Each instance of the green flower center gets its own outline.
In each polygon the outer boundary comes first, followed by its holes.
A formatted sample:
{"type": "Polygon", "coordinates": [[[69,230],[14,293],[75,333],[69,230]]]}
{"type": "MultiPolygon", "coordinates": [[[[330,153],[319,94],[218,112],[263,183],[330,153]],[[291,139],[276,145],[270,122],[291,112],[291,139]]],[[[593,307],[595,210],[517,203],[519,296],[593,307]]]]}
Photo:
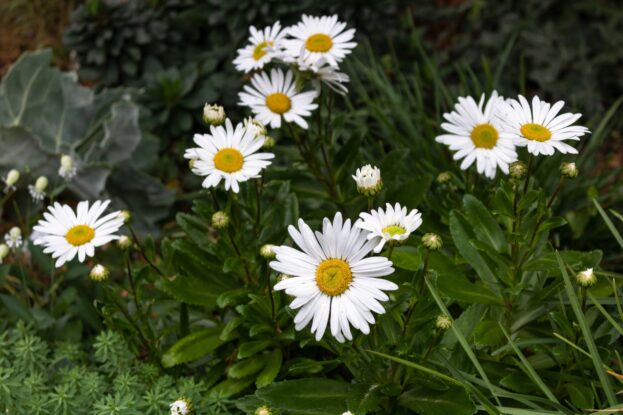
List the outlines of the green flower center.
{"type": "Polygon", "coordinates": [[[406,233],[406,229],[403,227],[396,225],[391,225],[382,229],[383,234],[388,234],[392,237],[397,235],[401,235],[406,233]]]}

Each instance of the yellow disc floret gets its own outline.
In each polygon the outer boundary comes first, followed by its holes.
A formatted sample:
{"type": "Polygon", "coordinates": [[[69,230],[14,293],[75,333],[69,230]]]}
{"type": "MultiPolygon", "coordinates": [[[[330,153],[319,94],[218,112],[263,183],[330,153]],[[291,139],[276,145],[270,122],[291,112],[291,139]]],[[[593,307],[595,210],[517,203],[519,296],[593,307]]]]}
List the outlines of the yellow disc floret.
{"type": "Polygon", "coordinates": [[[470,136],[476,148],[492,149],[496,144],[499,136],[498,132],[496,128],[490,124],[482,124],[476,125],[472,131],[470,136]]]}
{"type": "Polygon", "coordinates": [[[551,133],[549,129],[541,125],[533,123],[528,123],[521,126],[520,132],[526,139],[542,142],[548,141],[551,137],[551,133]]]}
{"type": "Polygon", "coordinates": [[[352,273],[348,263],[340,259],[328,259],[321,262],[318,266],[316,272],[316,283],[321,292],[330,296],[336,296],[345,292],[348,288],[352,280],[352,273]]]}
{"type": "Polygon", "coordinates": [[[272,42],[263,41],[260,43],[254,48],[253,53],[253,60],[258,61],[267,54],[267,49],[269,45],[272,45],[272,42]]]}
{"type": "Polygon", "coordinates": [[[223,148],[217,152],[214,157],[214,161],[215,167],[219,170],[229,173],[238,172],[242,167],[244,162],[244,158],[242,154],[239,150],[232,148],[223,148]]]}
{"type": "Polygon", "coordinates": [[[289,111],[291,107],[291,100],[287,95],[283,93],[278,92],[268,95],[266,98],[266,104],[269,109],[274,113],[283,114],[289,111]]]}
{"type": "Polygon", "coordinates": [[[89,242],[94,238],[95,234],[94,229],[87,225],[76,225],[68,230],[65,236],[67,241],[74,246],[80,246],[85,244],[89,242]]]}
{"type": "Polygon", "coordinates": [[[311,52],[317,52],[321,53],[329,51],[333,47],[333,42],[330,36],[322,33],[318,33],[308,37],[305,44],[307,49],[311,52]]]}

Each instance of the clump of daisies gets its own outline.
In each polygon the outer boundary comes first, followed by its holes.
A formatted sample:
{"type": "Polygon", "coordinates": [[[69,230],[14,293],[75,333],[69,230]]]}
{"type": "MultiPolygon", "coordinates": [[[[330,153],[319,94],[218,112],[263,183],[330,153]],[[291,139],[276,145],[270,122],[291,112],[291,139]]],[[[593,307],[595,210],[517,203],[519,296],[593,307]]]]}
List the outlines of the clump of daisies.
{"type": "Polygon", "coordinates": [[[465,170],[475,163],[478,172],[489,178],[494,178],[498,169],[516,178],[524,177],[526,171],[522,163],[518,163],[517,147],[525,147],[528,153],[534,156],[545,155],[550,156],[557,152],[565,154],[578,154],[577,150],[565,141],[579,141],[581,137],[591,132],[586,127],[573,124],[580,118],[582,114],[560,113],[564,105],[564,101],[558,101],[553,105],[534,96],[531,104],[523,95],[518,95],[517,99],[504,99],[494,90],[486,101],[483,93],[478,102],[472,97],[459,97],[453,112],[443,114],[445,121],[440,127],[447,133],[436,136],[436,141],[446,145],[454,152],[453,159],[462,161],[460,167],[465,170]]]}
{"type": "Polygon", "coordinates": [[[245,85],[244,90],[239,94],[240,105],[250,107],[259,121],[274,128],[281,128],[282,121],[295,123],[306,130],[308,125],[304,118],[309,116],[318,106],[314,101],[319,94],[323,85],[340,94],[344,94],[348,91],[344,84],[349,81],[349,77],[340,71],[339,65],[357,44],[353,41],[356,29],[346,29],[346,23],[339,21],[336,15],[318,17],[303,15],[301,21],[290,27],[282,28],[279,22],[259,30],[251,25],[247,44],[239,50],[234,62],[237,69],[246,73],[256,71],[251,78],[251,85],[245,85]],[[312,90],[303,91],[304,80],[311,81],[312,90]],[[267,70],[268,64],[279,64],[287,69],[275,68],[267,70]]]}
{"type": "Polygon", "coordinates": [[[51,255],[56,259],[55,266],[60,267],[77,256],[80,262],[84,262],[85,258],[94,256],[95,248],[106,244],[119,238],[118,231],[124,222],[118,211],[103,215],[111,201],[98,201],[90,205],[88,201],[79,202],[75,211],[68,205],[62,205],[57,202],[47,208],[43,215],[44,216],[33,229],[38,235],[34,241],[35,245],[44,246],[43,252],[51,255]]]}

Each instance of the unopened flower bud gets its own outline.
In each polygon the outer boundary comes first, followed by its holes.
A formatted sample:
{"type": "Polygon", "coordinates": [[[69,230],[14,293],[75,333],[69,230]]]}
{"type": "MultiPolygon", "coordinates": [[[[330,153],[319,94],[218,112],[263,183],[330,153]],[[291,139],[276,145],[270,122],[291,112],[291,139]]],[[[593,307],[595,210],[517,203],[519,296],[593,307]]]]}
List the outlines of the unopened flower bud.
{"type": "Polygon", "coordinates": [[[217,126],[223,124],[225,120],[226,116],[225,111],[223,107],[219,105],[210,105],[206,103],[203,109],[203,119],[206,124],[211,125],[217,126]]]}
{"type": "Polygon", "coordinates": [[[76,174],[76,167],[74,166],[74,162],[71,156],[67,155],[62,155],[60,162],[61,165],[58,172],[61,177],[67,181],[72,179],[76,174]]]}
{"type": "Polygon", "coordinates": [[[274,138],[270,136],[265,136],[264,138],[264,142],[262,146],[262,149],[267,150],[269,150],[273,148],[276,144],[276,142],[274,138]]]}
{"type": "Polygon", "coordinates": [[[262,406],[257,408],[254,414],[257,415],[272,415],[273,413],[269,407],[267,406],[262,406]]]}
{"type": "Polygon", "coordinates": [[[251,117],[249,117],[244,120],[244,127],[247,131],[252,132],[255,137],[259,138],[267,135],[267,130],[264,124],[258,120],[251,117]]]}
{"type": "Polygon", "coordinates": [[[452,322],[450,318],[446,315],[441,315],[437,316],[435,323],[435,327],[440,330],[444,331],[449,329],[452,325],[452,322]]]}
{"type": "Polygon", "coordinates": [[[270,244],[264,244],[260,249],[260,254],[263,258],[270,259],[274,259],[276,255],[274,251],[274,245],[270,244]]]}
{"type": "Polygon", "coordinates": [[[12,227],[9,232],[5,235],[4,239],[6,244],[10,248],[15,249],[19,248],[22,244],[22,233],[20,227],[12,227]]]}
{"type": "Polygon", "coordinates": [[[185,397],[183,397],[170,404],[170,415],[189,415],[193,413],[193,405],[190,399],[185,397]]]}
{"type": "Polygon", "coordinates": [[[39,192],[44,192],[46,189],[48,185],[48,180],[45,176],[41,176],[36,180],[35,185],[35,190],[37,190],[39,192]]]}
{"type": "Polygon", "coordinates": [[[227,213],[223,211],[216,211],[212,216],[212,226],[217,229],[221,229],[225,228],[229,225],[230,219],[227,213]]]}
{"type": "Polygon", "coordinates": [[[521,179],[526,175],[527,171],[527,166],[524,162],[520,161],[515,161],[509,165],[509,174],[512,178],[517,179],[521,179]]]}
{"type": "Polygon", "coordinates": [[[579,172],[577,168],[575,163],[571,162],[565,162],[560,165],[560,171],[561,173],[565,178],[572,179],[576,178],[578,176],[579,172]]]}
{"type": "Polygon", "coordinates": [[[597,278],[593,271],[593,268],[587,268],[587,269],[581,272],[576,275],[576,279],[579,285],[583,287],[589,287],[595,284],[597,280],[597,278]]]}
{"type": "Polygon", "coordinates": [[[374,166],[368,164],[356,170],[356,174],[352,176],[356,183],[358,192],[363,195],[368,197],[372,197],[376,195],[381,191],[383,183],[382,182],[380,169],[374,166]]]}
{"type": "Polygon", "coordinates": [[[109,278],[109,271],[105,266],[98,264],[91,269],[89,276],[91,280],[99,282],[106,280],[109,278]]]}
{"type": "Polygon", "coordinates": [[[426,233],[422,238],[422,243],[424,247],[430,250],[439,250],[443,246],[443,242],[440,236],[436,234],[432,233],[426,233]]]}
{"type": "Polygon", "coordinates": [[[132,244],[132,242],[129,237],[125,235],[121,235],[117,241],[117,245],[120,249],[124,250],[129,249],[132,244]]]}
{"type": "Polygon", "coordinates": [[[19,170],[13,169],[8,172],[8,173],[5,179],[5,181],[6,185],[10,187],[15,185],[15,183],[19,180],[20,176],[19,170]]]}
{"type": "Polygon", "coordinates": [[[9,254],[10,250],[8,246],[5,244],[0,244],[0,264],[2,264],[5,257],[9,254]]]}
{"type": "Polygon", "coordinates": [[[132,217],[131,213],[127,210],[123,210],[119,212],[119,217],[121,217],[123,219],[124,223],[128,223],[131,219],[132,217]]]}
{"type": "Polygon", "coordinates": [[[444,184],[449,182],[452,180],[452,176],[450,172],[446,171],[439,173],[436,179],[437,183],[442,184],[444,184]]]}

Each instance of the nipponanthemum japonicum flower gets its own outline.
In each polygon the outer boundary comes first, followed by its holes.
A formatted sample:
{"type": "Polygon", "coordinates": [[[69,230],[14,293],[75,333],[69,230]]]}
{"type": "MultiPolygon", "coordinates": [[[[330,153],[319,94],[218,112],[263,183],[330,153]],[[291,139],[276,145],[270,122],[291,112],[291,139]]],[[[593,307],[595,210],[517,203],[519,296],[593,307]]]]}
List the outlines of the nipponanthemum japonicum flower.
{"type": "Polygon", "coordinates": [[[380,302],[389,300],[385,290],[395,290],[399,287],[393,282],[380,278],[394,273],[391,261],[384,257],[366,257],[373,249],[375,242],[367,240],[366,233],[351,225],[350,219],[343,221],[342,214],[337,212],[332,222],[329,218],[324,218],[322,232],[315,232],[300,218],[298,222],[298,229],[291,225],[288,229],[290,236],[300,249],[284,246],[273,247],[277,260],[270,263],[270,268],[290,276],[281,280],[274,286],[275,290],[284,290],[289,295],[296,297],[289,306],[293,309],[299,309],[294,321],[296,330],[301,330],[311,322],[311,330],[318,342],[323,336],[329,323],[332,335],[339,341],[352,340],[350,325],[368,335],[370,331],[369,325],[375,322],[372,311],[382,315],[385,311],[380,302]]]}
{"type": "Polygon", "coordinates": [[[250,35],[248,39],[249,44],[243,48],[238,49],[236,58],[233,62],[237,70],[247,73],[253,70],[257,70],[262,68],[273,59],[274,56],[280,52],[282,42],[285,36],[285,31],[282,31],[280,23],[276,22],[271,26],[267,26],[262,30],[258,30],[253,26],[249,27],[250,35]]]}
{"type": "Polygon", "coordinates": [[[355,29],[345,30],[346,23],[338,21],[338,15],[319,17],[304,15],[299,23],[286,29],[288,36],[283,42],[285,61],[302,59],[311,64],[323,59],[332,66],[337,67],[340,62],[350,53],[357,43],[352,41],[355,34],[355,29]]]}
{"type": "Polygon", "coordinates": [[[485,104],[484,93],[478,103],[471,97],[459,97],[454,109],[451,113],[444,113],[445,122],[440,127],[450,134],[443,134],[436,137],[437,142],[447,145],[451,150],[456,151],[453,158],[457,160],[463,159],[460,168],[466,171],[475,161],[478,173],[494,179],[498,167],[507,175],[509,171],[509,164],[518,159],[512,134],[508,132],[506,126],[498,116],[503,100],[495,90],[485,104]]]}
{"type": "Polygon", "coordinates": [[[216,187],[223,179],[226,191],[230,189],[235,193],[239,193],[239,183],[257,177],[262,169],[271,164],[270,159],[274,158],[273,153],[258,153],[264,142],[263,138],[257,138],[253,132],[247,129],[239,122],[234,129],[231,121],[227,119],[224,126],[210,126],[210,134],[195,134],[194,141],[200,147],[187,149],[184,156],[188,159],[195,159],[192,169],[193,173],[202,176],[207,176],[202,183],[203,188],[216,187]]]}
{"type": "Polygon", "coordinates": [[[527,147],[528,152],[534,155],[553,155],[556,150],[564,154],[568,153],[577,154],[578,150],[563,141],[569,140],[579,141],[581,136],[590,132],[585,126],[571,125],[580,118],[582,114],[574,114],[570,113],[558,114],[564,105],[564,101],[559,101],[552,105],[534,96],[531,105],[524,96],[519,95],[517,100],[509,100],[504,105],[505,110],[503,116],[504,122],[508,124],[509,130],[517,146],[527,147]]]}
{"type": "Polygon", "coordinates": [[[94,255],[94,249],[120,237],[116,233],[123,224],[123,220],[119,215],[118,211],[102,216],[111,201],[96,201],[89,207],[89,201],[83,201],[79,203],[75,212],[71,207],[57,203],[48,207],[48,212],[44,212],[44,216],[33,229],[41,234],[34,241],[34,245],[42,245],[45,253],[51,254],[56,260],[55,266],[60,267],[66,262],[71,261],[77,255],[80,262],[94,255]]]}
{"type": "Polygon", "coordinates": [[[286,122],[294,122],[304,129],[308,128],[308,124],[303,117],[311,115],[311,111],[317,108],[317,104],[313,103],[317,95],[317,91],[309,91],[297,93],[292,71],[284,72],[280,69],[272,69],[269,75],[265,72],[255,74],[251,79],[252,86],[244,85],[244,91],[239,93],[240,100],[239,105],[250,107],[259,121],[265,125],[269,125],[273,128],[281,128],[282,117],[286,122]]]}
{"type": "Polygon", "coordinates": [[[367,239],[373,241],[376,245],[373,252],[377,253],[381,252],[385,243],[396,245],[404,242],[410,235],[414,231],[422,224],[421,214],[417,209],[413,209],[409,213],[406,207],[402,207],[398,202],[393,206],[387,202],[385,210],[379,208],[370,212],[364,212],[360,213],[360,219],[355,224],[355,226],[368,232],[367,239]]]}

